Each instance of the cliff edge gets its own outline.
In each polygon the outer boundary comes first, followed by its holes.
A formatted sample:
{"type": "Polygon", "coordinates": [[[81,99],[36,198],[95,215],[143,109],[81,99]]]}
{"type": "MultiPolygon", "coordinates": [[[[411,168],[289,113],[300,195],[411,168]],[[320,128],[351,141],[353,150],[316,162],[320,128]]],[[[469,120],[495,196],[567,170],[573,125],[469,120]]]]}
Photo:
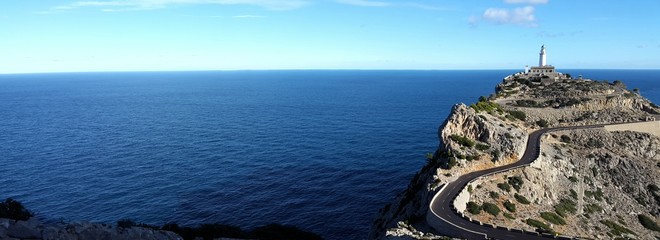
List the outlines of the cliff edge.
{"type": "MultiPolygon", "coordinates": [[[[609,131],[602,128],[585,130],[569,130],[544,135],[541,142],[541,156],[530,166],[477,179],[464,190],[465,200],[454,204],[456,209],[468,217],[497,226],[586,238],[611,239],[621,237],[642,239],[659,238],[657,227],[660,198],[658,183],[660,168],[660,138],[650,133],[626,131],[609,131]]],[[[432,198],[439,188],[465,174],[517,162],[525,150],[527,137],[531,132],[543,128],[647,121],[652,123],[660,112],[658,106],[642,97],[636,89],[631,91],[620,81],[608,82],[569,78],[552,81],[538,78],[526,78],[520,74],[514,74],[503,79],[490,97],[481,97],[478,102],[469,106],[457,103],[439,129],[439,147],[413,179],[406,190],[398,195],[393,202],[381,209],[373,224],[369,239],[443,239],[442,235],[453,235],[428,227],[425,218],[432,198]]]]}

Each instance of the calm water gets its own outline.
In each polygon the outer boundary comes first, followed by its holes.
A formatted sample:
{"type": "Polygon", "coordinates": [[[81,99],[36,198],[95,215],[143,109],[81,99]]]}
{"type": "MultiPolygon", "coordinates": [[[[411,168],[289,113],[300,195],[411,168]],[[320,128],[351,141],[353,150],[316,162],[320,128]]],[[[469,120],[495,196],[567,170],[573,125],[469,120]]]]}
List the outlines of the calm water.
{"type": "MultiPolygon", "coordinates": [[[[123,217],[158,225],[173,221],[186,225],[210,222],[233,224],[248,228],[273,222],[295,225],[330,239],[364,239],[377,211],[407,185],[411,177],[425,163],[424,154],[435,150],[437,143],[437,129],[455,102],[471,103],[481,95],[488,95],[502,78],[514,71],[498,70],[494,71],[249,71],[227,72],[33,74],[0,76],[0,198],[15,197],[40,216],[48,219],[85,220],[112,223],[123,217]]],[[[642,95],[660,103],[660,71],[584,70],[567,70],[572,74],[599,79],[622,80],[631,88],[641,88],[642,95]]]]}

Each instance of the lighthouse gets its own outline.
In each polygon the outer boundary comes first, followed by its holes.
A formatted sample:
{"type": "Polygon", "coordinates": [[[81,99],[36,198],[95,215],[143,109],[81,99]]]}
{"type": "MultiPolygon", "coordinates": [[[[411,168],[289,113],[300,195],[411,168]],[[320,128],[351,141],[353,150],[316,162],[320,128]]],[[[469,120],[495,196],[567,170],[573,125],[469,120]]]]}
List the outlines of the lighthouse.
{"type": "Polygon", "coordinates": [[[546,51],[544,45],[542,45],[539,55],[539,67],[542,67],[547,65],[546,62],[546,51]]]}

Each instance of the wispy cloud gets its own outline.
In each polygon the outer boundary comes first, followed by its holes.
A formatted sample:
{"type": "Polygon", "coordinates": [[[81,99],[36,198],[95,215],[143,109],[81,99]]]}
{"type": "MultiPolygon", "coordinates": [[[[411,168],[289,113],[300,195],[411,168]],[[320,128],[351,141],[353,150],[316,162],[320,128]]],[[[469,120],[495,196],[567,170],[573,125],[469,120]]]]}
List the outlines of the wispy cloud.
{"type": "Polygon", "coordinates": [[[299,8],[309,4],[309,1],[305,0],[111,0],[109,1],[75,1],[65,5],[56,6],[52,8],[52,11],[63,11],[81,8],[99,8],[103,11],[115,11],[138,10],[148,10],[164,8],[173,5],[185,5],[206,4],[229,5],[251,5],[273,10],[287,10],[299,8]]]}
{"type": "Polygon", "coordinates": [[[549,2],[549,0],[504,0],[505,3],[510,4],[545,4],[549,2]]]}
{"type": "Polygon", "coordinates": [[[339,3],[353,5],[357,6],[372,7],[383,7],[392,6],[392,4],[387,2],[380,1],[366,0],[335,0],[339,3]]]}
{"type": "Polygon", "coordinates": [[[536,18],[534,14],[535,10],[533,6],[528,6],[524,7],[511,9],[499,8],[487,8],[480,18],[475,16],[471,16],[468,20],[469,24],[474,26],[481,20],[482,20],[498,24],[509,24],[522,26],[529,27],[537,27],[536,18]]]}
{"type": "Polygon", "coordinates": [[[364,7],[407,7],[428,10],[442,11],[455,10],[450,8],[433,5],[420,3],[416,2],[405,2],[401,1],[393,2],[387,1],[365,0],[335,0],[337,3],[350,5],[364,7]]]}

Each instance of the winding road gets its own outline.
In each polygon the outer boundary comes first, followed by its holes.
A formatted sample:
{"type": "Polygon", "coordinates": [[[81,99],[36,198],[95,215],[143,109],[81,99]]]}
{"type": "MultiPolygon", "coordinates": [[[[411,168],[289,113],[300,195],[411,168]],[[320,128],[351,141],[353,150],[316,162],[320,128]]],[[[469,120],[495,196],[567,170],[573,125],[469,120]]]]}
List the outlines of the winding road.
{"type": "Polygon", "coordinates": [[[595,128],[599,128],[609,125],[617,125],[615,124],[600,124],[596,125],[578,126],[548,128],[535,131],[529,135],[525,151],[521,159],[514,163],[489,169],[478,171],[463,175],[454,181],[444,185],[439,192],[435,195],[430,204],[430,210],[427,215],[427,223],[436,230],[443,233],[452,233],[458,237],[470,239],[519,239],[523,240],[532,239],[548,239],[553,237],[549,235],[545,236],[530,232],[523,232],[516,230],[511,231],[501,227],[495,227],[487,224],[481,225],[477,223],[469,221],[457,213],[453,207],[453,201],[468,183],[479,177],[501,172],[530,165],[540,155],[540,148],[541,136],[548,132],[566,130],[595,128]]]}

